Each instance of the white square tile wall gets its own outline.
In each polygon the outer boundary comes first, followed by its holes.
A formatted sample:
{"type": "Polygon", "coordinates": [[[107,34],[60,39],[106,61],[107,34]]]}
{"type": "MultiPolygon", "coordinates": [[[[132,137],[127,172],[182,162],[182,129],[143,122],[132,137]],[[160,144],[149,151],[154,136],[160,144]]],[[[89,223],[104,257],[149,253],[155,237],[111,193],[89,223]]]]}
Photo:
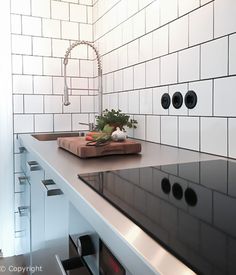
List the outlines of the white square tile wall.
{"type": "Polygon", "coordinates": [[[70,130],[78,130],[77,120],[88,121],[95,110],[97,100],[92,89],[96,88],[97,79],[93,77],[97,75],[93,52],[86,47],[77,48],[72,52],[68,67],[68,86],[76,89],[70,92],[72,104],[67,108],[63,107],[63,60],[64,52],[74,40],[83,39],[94,41],[102,56],[104,92],[108,93],[104,98],[104,107],[120,108],[125,112],[136,116],[143,128],[134,131],[134,135],[139,138],[181,147],[235,157],[236,142],[234,138],[236,113],[234,109],[236,61],[236,24],[234,19],[236,11],[236,2],[229,0],[199,0],[121,1],[114,5],[108,1],[62,0],[11,0],[12,24],[12,63],[15,122],[15,132],[70,130]],[[198,98],[196,107],[188,110],[184,103],[178,111],[171,105],[169,109],[162,109],[161,98],[164,93],[169,93],[171,97],[177,89],[184,96],[188,90],[194,90],[198,98]],[[208,129],[213,129],[217,123],[216,142],[212,134],[208,135],[208,129]],[[152,131],[152,126],[156,122],[157,131],[152,131]]]}

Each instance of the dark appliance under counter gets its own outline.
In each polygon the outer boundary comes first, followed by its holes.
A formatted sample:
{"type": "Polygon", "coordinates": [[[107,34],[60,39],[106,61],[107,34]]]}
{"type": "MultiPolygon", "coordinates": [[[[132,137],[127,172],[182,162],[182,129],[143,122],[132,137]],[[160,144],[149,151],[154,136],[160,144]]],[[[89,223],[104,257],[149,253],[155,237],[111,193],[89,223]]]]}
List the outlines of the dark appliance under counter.
{"type": "Polygon", "coordinates": [[[197,162],[132,169],[120,170],[86,174],[80,174],[79,177],[99,194],[108,201],[147,233],[167,250],[198,274],[225,274],[236,274],[236,162],[219,160],[197,162]]]}

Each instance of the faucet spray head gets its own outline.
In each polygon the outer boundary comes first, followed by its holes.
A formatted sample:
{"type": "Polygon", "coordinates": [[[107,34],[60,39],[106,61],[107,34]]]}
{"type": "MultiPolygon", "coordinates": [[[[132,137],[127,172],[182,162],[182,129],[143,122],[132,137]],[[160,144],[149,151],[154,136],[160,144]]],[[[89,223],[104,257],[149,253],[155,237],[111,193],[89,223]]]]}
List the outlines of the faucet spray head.
{"type": "Polygon", "coordinates": [[[64,106],[67,106],[71,104],[69,101],[68,90],[68,88],[66,84],[64,87],[64,106]]]}

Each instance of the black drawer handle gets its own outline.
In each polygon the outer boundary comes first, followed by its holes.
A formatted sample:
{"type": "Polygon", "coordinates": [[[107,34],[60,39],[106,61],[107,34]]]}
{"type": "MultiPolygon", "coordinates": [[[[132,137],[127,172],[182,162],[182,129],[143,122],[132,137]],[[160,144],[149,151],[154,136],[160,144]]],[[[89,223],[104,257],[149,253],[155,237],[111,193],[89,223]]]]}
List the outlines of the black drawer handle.
{"type": "Polygon", "coordinates": [[[36,171],[41,170],[41,168],[37,161],[30,161],[26,162],[28,163],[30,170],[31,171],[36,171]]]}
{"type": "Polygon", "coordinates": [[[21,185],[25,185],[28,178],[24,176],[19,176],[21,177],[18,177],[19,184],[21,185]]]}
{"type": "Polygon", "coordinates": [[[47,196],[53,196],[62,195],[63,193],[61,189],[57,188],[56,184],[52,179],[48,179],[46,180],[42,180],[42,184],[43,184],[46,190],[47,194],[47,196]]]}

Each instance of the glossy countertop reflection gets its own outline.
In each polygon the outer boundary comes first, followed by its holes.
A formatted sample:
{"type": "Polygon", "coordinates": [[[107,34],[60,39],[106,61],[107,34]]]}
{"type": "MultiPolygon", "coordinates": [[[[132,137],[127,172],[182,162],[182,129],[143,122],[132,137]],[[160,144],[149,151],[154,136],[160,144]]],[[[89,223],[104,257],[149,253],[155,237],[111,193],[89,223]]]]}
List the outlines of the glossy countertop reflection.
{"type": "MultiPolygon", "coordinates": [[[[186,264],[198,274],[236,274],[236,263],[234,257],[234,251],[236,251],[236,221],[235,217],[236,209],[236,163],[224,160],[207,161],[129,169],[85,174],[78,174],[80,178],[102,196],[134,222],[164,247],[186,264]]],[[[131,233],[134,239],[138,232],[131,233]]]]}

